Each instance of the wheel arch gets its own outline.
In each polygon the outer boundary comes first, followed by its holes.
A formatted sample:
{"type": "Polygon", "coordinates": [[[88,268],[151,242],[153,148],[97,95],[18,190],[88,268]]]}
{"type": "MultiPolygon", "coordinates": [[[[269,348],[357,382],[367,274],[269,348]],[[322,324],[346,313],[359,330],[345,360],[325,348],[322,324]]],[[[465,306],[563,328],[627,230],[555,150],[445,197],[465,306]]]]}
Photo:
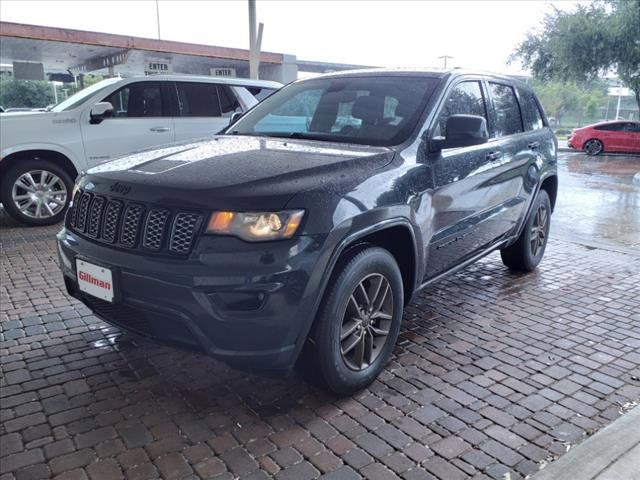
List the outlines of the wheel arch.
{"type": "Polygon", "coordinates": [[[404,303],[407,304],[410,300],[413,294],[415,288],[417,268],[415,241],[412,230],[408,226],[398,223],[365,234],[355,239],[344,247],[345,248],[338,257],[338,262],[334,268],[336,270],[341,258],[350,257],[352,252],[356,252],[368,247],[379,247],[388,251],[394,258],[401,272],[403,282],[404,298],[404,303]]]}
{"type": "Polygon", "coordinates": [[[551,203],[551,208],[552,212],[554,211],[557,197],[558,189],[558,178],[555,174],[547,177],[541,182],[540,190],[545,190],[549,196],[551,203]]]}
{"type": "Polygon", "coordinates": [[[79,173],[73,161],[66,155],[58,151],[44,148],[44,149],[35,148],[31,149],[17,151],[4,156],[0,162],[0,175],[4,176],[7,170],[20,161],[39,159],[52,161],[64,168],[71,177],[75,179],[79,173]]]}
{"type": "Polygon", "coordinates": [[[402,275],[405,306],[410,301],[416,288],[416,283],[421,273],[419,269],[418,240],[409,220],[404,218],[392,218],[378,223],[370,227],[352,232],[345,236],[334,248],[330,258],[324,270],[323,280],[316,302],[312,308],[313,316],[298,338],[297,345],[293,358],[298,362],[308,340],[313,339],[314,331],[318,317],[318,312],[332,282],[350,259],[365,248],[378,246],[387,249],[398,263],[402,275]]]}
{"type": "Polygon", "coordinates": [[[414,292],[419,273],[419,259],[416,235],[408,219],[404,218],[393,218],[378,223],[370,227],[350,233],[343,238],[334,249],[329,263],[326,269],[325,280],[321,290],[321,298],[325,293],[331,280],[345,263],[352,257],[364,248],[377,246],[388,250],[397,262],[402,274],[405,304],[409,302],[414,292]]]}

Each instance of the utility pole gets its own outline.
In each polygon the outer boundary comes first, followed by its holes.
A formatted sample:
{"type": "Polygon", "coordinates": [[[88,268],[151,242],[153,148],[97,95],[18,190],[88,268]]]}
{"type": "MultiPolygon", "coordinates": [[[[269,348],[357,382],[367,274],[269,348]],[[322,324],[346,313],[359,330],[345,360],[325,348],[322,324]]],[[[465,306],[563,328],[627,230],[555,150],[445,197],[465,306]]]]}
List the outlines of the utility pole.
{"type": "Polygon", "coordinates": [[[159,7],[159,0],[157,0],[155,1],[156,7],[157,27],[157,32],[158,40],[162,39],[161,38],[160,24],[159,7]]]}
{"type": "Polygon", "coordinates": [[[260,22],[256,30],[256,0],[248,0],[249,18],[250,53],[249,56],[250,78],[253,79],[258,79],[259,74],[260,52],[264,24],[260,22]]]}
{"type": "Polygon", "coordinates": [[[438,59],[442,59],[444,64],[443,67],[445,70],[447,67],[447,61],[448,59],[452,59],[455,57],[448,55],[441,55],[443,56],[439,56],[438,59]]]}

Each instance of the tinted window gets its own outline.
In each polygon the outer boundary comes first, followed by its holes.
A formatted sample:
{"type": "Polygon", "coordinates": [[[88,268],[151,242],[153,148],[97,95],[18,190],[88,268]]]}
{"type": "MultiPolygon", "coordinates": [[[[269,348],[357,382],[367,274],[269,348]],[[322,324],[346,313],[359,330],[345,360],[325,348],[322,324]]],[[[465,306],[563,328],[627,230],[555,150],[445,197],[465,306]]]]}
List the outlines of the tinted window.
{"type": "Polygon", "coordinates": [[[233,126],[230,133],[237,134],[259,134],[269,136],[310,138],[321,140],[378,145],[392,145],[404,141],[413,130],[427,100],[438,80],[426,77],[392,76],[365,76],[316,79],[297,82],[281,89],[256,106],[233,126]]]}
{"type": "Polygon", "coordinates": [[[489,82],[489,87],[493,101],[496,117],[495,136],[500,137],[513,134],[518,133],[523,131],[520,111],[513,87],[507,85],[489,82]]]}
{"type": "Polygon", "coordinates": [[[544,124],[540,108],[532,92],[523,89],[519,89],[519,94],[521,102],[522,111],[525,128],[526,131],[542,129],[544,124]]]}
{"type": "Polygon", "coordinates": [[[446,136],[446,124],[447,120],[451,115],[462,114],[467,114],[481,116],[487,119],[485,103],[480,83],[476,81],[467,81],[459,84],[451,91],[439,115],[435,130],[433,136],[446,136]]]}
{"type": "Polygon", "coordinates": [[[612,124],[608,124],[597,126],[594,128],[595,130],[614,131],[621,131],[623,128],[624,123],[610,123],[612,124]]]}
{"type": "Polygon", "coordinates": [[[630,122],[625,124],[624,125],[622,130],[626,132],[634,132],[638,131],[638,125],[630,122]]]}
{"type": "Polygon", "coordinates": [[[163,115],[163,106],[161,88],[160,84],[156,82],[141,82],[128,85],[118,90],[107,97],[103,100],[111,103],[114,108],[113,117],[157,117],[163,115]]]}
{"type": "Polygon", "coordinates": [[[202,83],[177,82],[178,98],[180,108],[181,116],[212,117],[221,117],[221,109],[217,86],[216,84],[202,83]]]}
{"type": "Polygon", "coordinates": [[[222,85],[218,85],[218,89],[220,104],[221,111],[223,115],[230,115],[237,111],[240,111],[240,105],[238,100],[234,94],[229,87],[222,85]]]}

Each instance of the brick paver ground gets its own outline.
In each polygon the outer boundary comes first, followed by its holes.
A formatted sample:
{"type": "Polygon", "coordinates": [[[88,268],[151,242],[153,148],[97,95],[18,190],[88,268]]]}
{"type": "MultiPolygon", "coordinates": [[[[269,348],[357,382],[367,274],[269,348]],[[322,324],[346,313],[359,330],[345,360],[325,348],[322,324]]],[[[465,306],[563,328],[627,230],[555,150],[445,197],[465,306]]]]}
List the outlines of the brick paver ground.
{"type": "Polygon", "coordinates": [[[213,478],[340,479],[421,479],[506,478],[517,479],[538,470],[539,464],[567,451],[568,447],[619,416],[621,411],[640,399],[640,257],[553,240],[537,273],[517,276],[504,268],[496,254],[420,294],[407,309],[401,339],[385,372],[369,389],[349,399],[336,399],[296,379],[274,380],[247,375],[208,358],[171,349],[125,335],[92,316],[86,308],[63,293],[52,237],[58,228],[17,228],[2,216],[1,352],[2,356],[0,456],[0,480],[55,478],[76,479],[213,478]]]}

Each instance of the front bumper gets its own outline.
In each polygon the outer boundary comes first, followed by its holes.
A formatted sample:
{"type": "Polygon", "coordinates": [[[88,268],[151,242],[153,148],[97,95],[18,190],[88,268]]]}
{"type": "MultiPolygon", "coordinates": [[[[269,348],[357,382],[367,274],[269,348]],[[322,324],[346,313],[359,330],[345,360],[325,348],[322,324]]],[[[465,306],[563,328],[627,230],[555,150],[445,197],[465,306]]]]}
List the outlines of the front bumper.
{"type": "Polygon", "coordinates": [[[300,236],[291,240],[265,243],[248,243],[232,237],[201,236],[188,258],[161,257],[115,249],[83,238],[64,228],[57,235],[60,263],[69,294],[85,303],[96,315],[117,326],[168,344],[194,349],[221,359],[237,367],[253,370],[285,371],[292,368],[313,319],[325,266],[321,253],[325,235],[300,236]],[[76,258],[112,269],[115,296],[113,304],[79,291],[76,278],[76,258]]]}

